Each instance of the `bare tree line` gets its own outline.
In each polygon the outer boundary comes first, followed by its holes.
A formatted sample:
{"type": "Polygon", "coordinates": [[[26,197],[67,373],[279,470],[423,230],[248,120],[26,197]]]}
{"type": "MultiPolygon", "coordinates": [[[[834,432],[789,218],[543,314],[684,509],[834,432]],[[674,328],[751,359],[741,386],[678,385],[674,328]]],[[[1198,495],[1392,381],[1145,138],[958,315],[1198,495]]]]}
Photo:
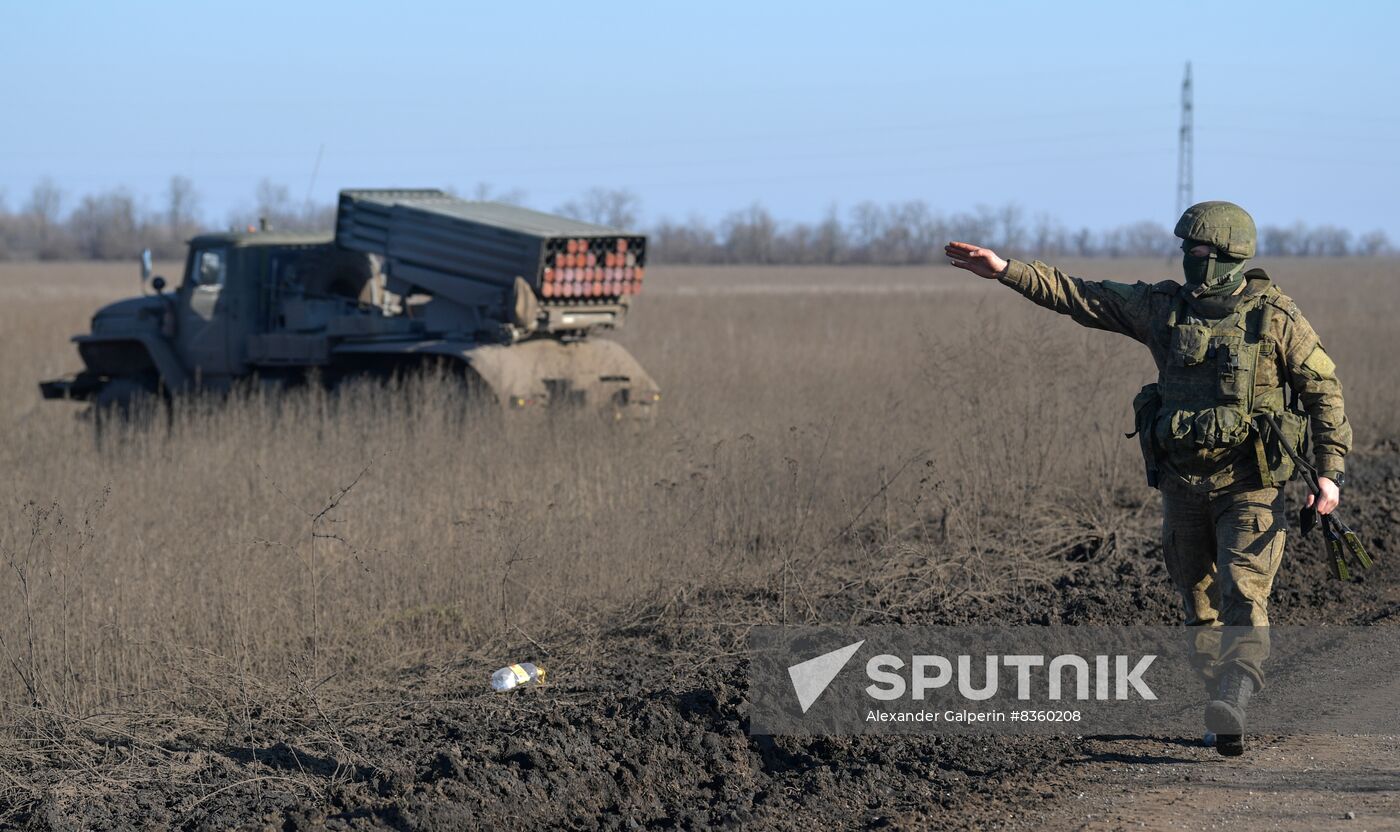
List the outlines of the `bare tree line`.
{"type": "MultiPolygon", "coordinates": [[[[73,200],[49,178],[41,179],[17,208],[12,210],[0,193],[0,260],[107,260],[131,258],[147,247],[159,258],[179,258],[183,253],[185,241],[191,236],[211,228],[202,215],[200,195],[189,177],[173,176],[153,208],[123,187],[85,195],[73,200]]],[[[326,230],[334,224],[334,206],[294,201],[287,187],[264,179],[257,185],[252,203],[230,213],[224,228],[257,227],[263,220],[271,227],[284,230],[326,230]]]]}
{"type": "MultiPolygon", "coordinates": [[[[1103,230],[1070,228],[1048,214],[1039,214],[1028,220],[1020,206],[978,206],[971,211],[940,215],[921,200],[889,204],[859,203],[843,216],[834,206],[820,220],[809,223],[781,222],[759,203],[728,214],[713,225],[698,217],[679,223],[664,218],[650,229],[652,250],[660,261],[682,263],[810,264],[873,264],[898,265],[942,262],[942,245],[949,240],[975,241],[1009,253],[1042,257],[1158,257],[1178,254],[1180,242],[1166,225],[1143,220],[1103,230]]],[[[1384,256],[1398,253],[1380,229],[1359,235],[1332,225],[1309,226],[1300,222],[1289,226],[1263,226],[1258,247],[1262,256],[1384,256]]]]}
{"type": "MultiPolygon", "coordinates": [[[[1164,224],[1144,220],[1107,229],[1071,228],[1045,212],[1029,217],[1018,205],[978,206],[969,211],[942,214],[921,200],[884,204],[864,201],[843,212],[832,205],[817,222],[784,222],[757,202],[727,214],[715,224],[697,216],[681,221],[663,218],[646,228],[641,222],[641,199],[630,190],[595,187],[553,209],[560,214],[615,227],[642,230],[649,234],[654,262],[713,264],[920,264],[941,261],[942,244],[951,238],[978,241],[1013,254],[1092,257],[1171,256],[1180,245],[1164,224]]],[[[122,187],[71,199],[50,179],[42,179],[13,210],[0,193],[0,260],[101,260],[129,258],[148,247],[159,257],[180,257],[186,238],[210,227],[202,216],[200,195],[189,177],[173,176],[153,209],[122,187]]],[[[1381,229],[1358,235],[1334,225],[1309,226],[1300,222],[1287,226],[1266,225],[1259,230],[1261,256],[1390,256],[1398,252],[1381,229]]],[[[274,229],[292,231],[328,230],[333,226],[335,205],[293,199],[287,186],[265,179],[256,186],[251,202],[229,213],[223,228],[255,228],[264,223],[274,229]]],[[[500,191],[482,182],[469,191],[470,198],[523,204],[526,195],[518,190],[500,191]]]]}

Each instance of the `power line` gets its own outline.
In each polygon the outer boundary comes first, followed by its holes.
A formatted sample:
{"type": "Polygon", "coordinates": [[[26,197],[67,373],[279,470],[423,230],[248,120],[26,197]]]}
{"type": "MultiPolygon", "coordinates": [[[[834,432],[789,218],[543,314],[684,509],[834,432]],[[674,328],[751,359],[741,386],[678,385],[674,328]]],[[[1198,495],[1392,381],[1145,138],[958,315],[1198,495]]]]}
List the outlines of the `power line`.
{"type": "Polygon", "coordinates": [[[1193,152],[1194,148],[1193,131],[1193,107],[1191,65],[1188,60],[1185,69],[1181,97],[1181,118],[1179,134],[1178,175],[1176,215],[1180,216],[1193,202],[1193,152]]]}
{"type": "Polygon", "coordinates": [[[323,142],[319,147],[311,175],[304,202],[309,206],[312,202],[312,197],[324,153],[325,146],[323,142]]]}

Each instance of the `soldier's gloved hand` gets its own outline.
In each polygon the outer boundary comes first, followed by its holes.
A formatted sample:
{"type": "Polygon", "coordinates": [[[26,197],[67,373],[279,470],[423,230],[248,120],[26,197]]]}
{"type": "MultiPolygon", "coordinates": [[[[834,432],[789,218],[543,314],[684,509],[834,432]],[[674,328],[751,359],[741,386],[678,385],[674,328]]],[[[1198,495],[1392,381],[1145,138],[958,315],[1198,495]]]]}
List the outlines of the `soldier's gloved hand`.
{"type": "Polygon", "coordinates": [[[1317,500],[1314,494],[1309,494],[1305,503],[1305,507],[1313,507],[1316,501],[1316,510],[1319,515],[1325,515],[1330,513],[1339,506],[1340,496],[1339,488],[1334,481],[1326,477],[1319,477],[1318,481],[1322,499],[1317,500]]]}
{"type": "Polygon", "coordinates": [[[945,247],[945,255],[949,257],[952,266],[970,271],[982,278],[993,279],[1006,270],[1008,262],[989,249],[962,242],[950,242],[945,247]]]}

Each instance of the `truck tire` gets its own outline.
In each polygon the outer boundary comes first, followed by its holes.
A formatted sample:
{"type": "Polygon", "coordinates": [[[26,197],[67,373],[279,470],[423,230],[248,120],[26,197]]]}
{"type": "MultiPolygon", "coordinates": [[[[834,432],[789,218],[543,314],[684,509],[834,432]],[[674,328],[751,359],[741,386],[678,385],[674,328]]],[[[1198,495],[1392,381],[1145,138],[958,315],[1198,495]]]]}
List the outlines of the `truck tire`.
{"type": "Polygon", "coordinates": [[[158,406],[164,403],[157,394],[155,384],[148,379],[123,377],[109,380],[94,396],[91,403],[91,418],[100,438],[105,425],[127,423],[146,420],[154,415],[158,406]]]}
{"type": "Polygon", "coordinates": [[[140,380],[128,378],[116,378],[108,381],[94,396],[93,405],[96,409],[103,410],[119,409],[125,414],[130,412],[131,408],[154,393],[149,386],[140,380]]]}

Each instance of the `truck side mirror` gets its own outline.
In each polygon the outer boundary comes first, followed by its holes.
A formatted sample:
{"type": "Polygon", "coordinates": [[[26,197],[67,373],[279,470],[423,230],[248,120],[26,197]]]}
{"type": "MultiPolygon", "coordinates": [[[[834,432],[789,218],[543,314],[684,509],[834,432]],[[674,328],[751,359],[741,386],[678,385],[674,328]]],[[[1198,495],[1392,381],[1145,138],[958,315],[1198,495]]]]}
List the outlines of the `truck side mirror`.
{"type": "Polygon", "coordinates": [[[157,276],[151,280],[151,287],[159,294],[162,292],[166,285],[166,282],[163,277],[157,276]]]}

